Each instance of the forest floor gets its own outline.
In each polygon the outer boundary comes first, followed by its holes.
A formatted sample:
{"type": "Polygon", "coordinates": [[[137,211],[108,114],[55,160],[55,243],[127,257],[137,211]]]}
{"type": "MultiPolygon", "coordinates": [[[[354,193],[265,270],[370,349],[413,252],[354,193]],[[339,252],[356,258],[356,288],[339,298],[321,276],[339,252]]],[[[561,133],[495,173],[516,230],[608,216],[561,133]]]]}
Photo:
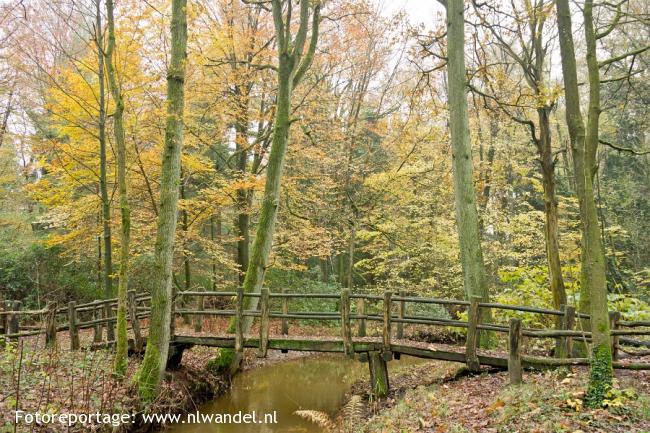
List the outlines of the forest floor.
{"type": "MultiPolygon", "coordinates": [[[[391,377],[391,395],[384,402],[368,404],[364,415],[358,418],[364,420],[348,431],[393,433],[414,432],[441,433],[564,433],[650,433],[650,371],[616,371],[616,386],[610,393],[607,407],[593,410],[584,408],[582,402],[588,377],[588,368],[579,368],[541,372],[528,372],[524,374],[524,385],[510,386],[507,372],[487,372],[474,376],[458,376],[458,364],[450,366],[446,363],[435,362],[424,365],[415,365],[398,377],[391,377]],[[436,374],[436,365],[440,365],[440,371],[444,374],[436,374]],[[422,383],[423,378],[428,378],[428,383],[422,383]]],[[[359,392],[366,385],[359,383],[354,392],[359,392]]]]}
{"type": "MultiPolygon", "coordinates": [[[[141,407],[134,379],[142,358],[135,356],[130,357],[128,370],[125,379],[119,380],[111,375],[114,352],[106,349],[69,351],[67,338],[60,332],[57,347],[45,348],[42,338],[27,338],[22,340],[22,345],[9,345],[5,347],[0,358],[0,432],[69,432],[110,431],[113,427],[107,423],[102,426],[77,424],[70,427],[57,423],[43,425],[15,423],[15,407],[21,408],[25,413],[88,414],[137,414],[141,407]]],[[[206,363],[218,353],[213,348],[194,348],[185,354],[181,368],[173,372],[168,372],[168,379],[163,385],[159,396],[150,410],[159,413],[177,413],[195,409],[198,404],[224,392],[230,386],[227,377],[213,374],[206,369],[206,363]]],[[[138,425],[123,424],[131,431],[138,431],[138,425]]],[[[91,339],[90,333],[82,334],[82,341],[91,339]]]]}

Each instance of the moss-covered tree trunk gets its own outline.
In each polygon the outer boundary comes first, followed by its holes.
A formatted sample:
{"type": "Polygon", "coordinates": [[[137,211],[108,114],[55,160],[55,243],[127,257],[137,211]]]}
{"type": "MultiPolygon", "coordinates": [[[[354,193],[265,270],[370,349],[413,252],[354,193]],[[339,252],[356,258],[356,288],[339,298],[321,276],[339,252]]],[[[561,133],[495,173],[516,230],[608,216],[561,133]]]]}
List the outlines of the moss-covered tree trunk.
{"type": "Polygon", "coordinates": [[[467,297],[478,296],[487,302],[488,294],[482,250],[480,241],[481,237],[473,181],[473,165],[469,132],[466,90],[466,73],[464,47],[465,36],[464,31],[464,4],[462,0],[447,0],[448,68],[448,103],[449,107],[451,143],[453,158],[453,175],[455,198],[456,217],[460,246],[461,263],[463,272],[464,284],[467,297]]]}
{"type": "Polygon", "coordinates": [[[571,18],[571,13],[568,0],[556,0],[560,46],[565,88],[566,114],[571,143],[577,196],[579,201],[582,237],[581,310],[588,304],[591,316],[592,348],[591,378],[587,395],[587,403],[591,406],[599,406],[612,380],[612,366],[609,325],[607,307],[607,292],[604,256],[593,189],[593,181],[595,170],[595,159],[598,143],[598,118],[600,110],[600,85],[598,65],[596,57],[596,39],[593,26],[592,1],[586,0],[584,6],[585,30],[589,79],[589,102],[587,130],[585,127],[581,112],[571,18]]]}
{"type": "Polygon", "coordinates": [[[165,370],[169,350],[172,297],[173,251],[177,217],[180,176],[180,162],[183,140],[184,89],[187,39],[187,0],[172,0],[171,34],[171,56],[167,79],[167,114],[161,173],[160,192],[160,201],[154,257],[150,327],[144,359],[138,374],[138,386],[141,397],[146,401],[153,401],[165,370]]]}
{"type": "MultiPolygon", "coordinates": [[[[294,39],[291,34],[291,23],[284,18],[285,10],[291,10],[284,7],[288,0],[272,0],[272,8],[278,51],[277,81],[278,80],[276,105],[271,150],[267,167],[265,187],[261,205],[258,225],[255,238],[251,248],[249,261],[243,284],[243,292],[259,292],[262,286],[271,250],[280,197],[282,171],[287,147],[291,122],[290,114],[292,92],[312,63],[317,43],[320,18],[320,3],[304,0],[300,2],[300,16],[298,29],[294,39]],[[311,36],[305,52],[312,3],[314,3],[311,18],[311,36]]],[[[238,369],[241,359],[231,350],[222,350],[220,358],[229,362],[230,371],[234,372],[238,369]]],[[[244,301],[244,309],[257,309],[257,298],[246,297],[244,301]]],[[[246,334],[252,325],[253,317],[245,317],[243,321],[243,329],[246,334]]],[[[230,332],[234,332],[234,321],[230,321],[230,332]]]]}
{"type": "Polygon", "coordinates": [[[121,227],[120,236],[120,267],[118,283],[117,322],[116,349],[114,365],[115,375],[122,376],[126,373],[128,352],[127,321],[126,317],[127,311],[128,269],[130,242],[130,209],[128,199],[126,167],[126,146],[123,122],[124,102],[114,63],[115,47],[115,38],[114,6],[112,0],[106,0],[108,27],[108,43],[106,53],[106,67],[109,85],[114,102],[113,124],[117,159],[117,172],[118,188],[120,199],[121,227]]]}
{"type": "Polygon", "coordinates": [[[610,332],[607,295],[606,264],[594,191],[594,180],[597,168],[596,156],[599,143],[600,87],[600,75],[597,57],[596,36],[592,12],[594,0],[586,0],[583,9],[589,83],[589,102],[583,166],[584,197],[581,204],[581,216],[584,231],[583,242],[582,278],[589,288],[592,341],[592,359],[590,383],[586,398],[589,406],[596,407],[601,405],[608,387],[611,386],[613,376],[610,332]]]}
{"type": "Polygon", "coordinates": [[[106,111],[103,37],[102,33],[103,29],[102,21],[101,0],[96,0],[96,41],[98,53],[98,69],[99,101],[98,130],[100,153],[99,152],[100,162],[99,185],[102,207],[101,215],[102,219],[103,262],[102,277],[104,289],[104,295],[106,299],[113,298],[112,277],[112,254],[111,213],[107,182],[106,132],[106,111]]]}
{"type": "MultiPolygon", "coordinates": [[[[544,198],[546,256],[548,265],[548,273],[554,308],[558,309],[563,305],[567,305],[567,297],[561,268],[559,234],[558,202],[556,193],[555,164],[552,149],[550,123],[550,107],[546,106],[538,109],[539,138],[537,144],[541,167],[544,198]]],[[[559,317],[556,323],[557,327],[561,326],[561,321],[559,317]]],[[[557,344],[556,349],[561,349],[561,345],[557,344]]],[[[558,355],[567,355],[558,353],[558,355]]]]}

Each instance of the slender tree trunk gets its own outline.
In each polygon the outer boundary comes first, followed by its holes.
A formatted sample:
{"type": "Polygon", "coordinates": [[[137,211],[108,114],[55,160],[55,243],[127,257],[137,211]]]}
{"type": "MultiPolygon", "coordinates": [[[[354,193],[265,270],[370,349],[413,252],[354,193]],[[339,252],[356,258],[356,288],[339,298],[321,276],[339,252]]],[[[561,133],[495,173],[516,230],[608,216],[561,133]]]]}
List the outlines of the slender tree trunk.
{"type": "Polygon", "coordinates": [[[105,134],[106,114],[104,64],[104,59],[102,29],[101,0],[96,0],[96,40],[98,51],[98,72],[99,94],[99,115],[98,119],[100,154],[100,193],[102,204],[102,216],[104,255],[103,277],[104,295],[107,300],[114,296],[112,285],[112,256],[111,213],[107,182],[106,132],[105,134]]]}
{"type": "Polygon", "coordinates": [[[586,0],[583,11],[587,54],[587,62],[589,81],[589,101],[587,126],[585,140],[585,162],[583,166],[584,173],[585,193],[581,209],[585,234],[584,255],[582,274],[589,287],[592,340],[592,362],[589,388],[586,397],[588,404],[593,407],[599,407],[605,397],[607,389],[612,384],[613,374],[607,295],[606,264],[594,191],[594,178],[597,169],[596,156],[599,142],[600,90],[600,75],[597,57],[596,37],[592,13],[593,0],[586,0]]]}
{"type": "Polygon", "coordinates": [[[167,115],[161,174],[160,201],[155,248],[150,329],[144,359],[138,375],[140,396],[146,401],[153,401],[160,383],[166,366],[169,348],[171,316],[174,237],[176,228],[180,175],[180,159],[183,141],[184,88],[187,38],[187,0],[172,0],[171,37],[171,56],[167,79],[167,115]]]}
{"type": "Polygon", "coordinates": [[[9,93],[5,110],[2,117],[2,121],[0,123],[0,147],[2,147],[4,141],[4,137],[8,128],[9,118],[11,114],[13,98],[15,90],[15,83],[11,89],[9,93]]]}
{"type": "MultiPolygon", "coordinates": [[[[237,212],[238,210],[236,225],[238,239],[237,244],[237,263],[239,267],[239,283],[243,283],[250,259],[250,210],[252,194],[249,188],[239,188],[236,193],[237,212]]],[[[235,128],[236,137],[235,138],[237,156],[237,174],[243,178],[247,174],[248,150],[248,99],[243,102],[239,101],[243,107],[239,108],[241,112],[237,117],[235,128]]]]}
{"type": "Polygon", "coordinates": [[[466,90],[466,74],[464,48],[464,5],[462,0],[447,0],[448,49],[448,91],[451,141],[453,158],[453,173],[455,197],[456,216],[460,246],[460,251],[466,297],[479,296],[487,302],[488,294],[482,250],[480,241],[481,237],[474,188],[471,146],[469,138],[468,113],[466,90]]]}
{"type": "MultiPolygon", "coordinates": [[[[211,217],[211,241],[221,243],[222,232],[221,209],[219,208],[214,216],[211,217]]],[[[211,277],[212,281],[212,290],[216,292],[218,272],[217,274],[218,264],[216,258],[213,258],[212,263],[212,273],[211,277]]]]}
{"type": "Polygon", "coordinates": [[[585,33],[587,50],[587,61],[589,80],[589,94],[588,121],[586,130],[581,114],[574,46],[572,32],[571,13],[568,0],[556,0],[561,57],[565,85],[566,113],[572,148],[576,189],[579,203],[582,232],[581,311],[587,310],[591,315],[592,353],[591,378],[586,398],[588,405],[594,407],[599,406],[612,382],[613,377],[608,313],[605,265],[593,188],[593,179],[595,171],[595,159],[598,143],[598,118],[600,111],[600,81],[598,65],[596,57],[596,39],[593,25],[592,8],[594,3],[590,0],[586,0],[584,6],[585,33]]]}
{"type": "Polygon", "coordinates": [[[348,243],[348,261],[346,286],[349,290],[353,288],[354,276],[354,260],[355,254],[356,232],[356,223],[352,222],[350,230],[350,235],[348,243]]]}
{"type": "Polygon", "coordinates": [[[115,53],[115,29],[113,0],[106,0],[108,27],[108,45],[105,59],[109,85],[114,100],[115,108],[113,120],[117,159],[117,175],[120,200],[121,223],[120,242],[120,267],[118,285],[117,326],[116,351],[114,369],[117,375],[122,376],[126,373],[128,351],[127,322],[126,318],[127,310],[128,270],[130,243],[130,209],[128,198],[126,172],[126,146],[123,122],[124,103],[119,82],[117,76],[117,72],[113,62],[115,53]]]}
{"type": "MultiPolygon", "coordinates": [[[[263,283],[271,250],[280,198],[281,178],[288,141],[291,122],[291,97],[293,89],[299,82],[311,65],[316,47],[320,18],[320,3],[316,1],[312,15],[311,36],[308,47],[303,54],[309,26],[309,11],[313,2],[305,0],[300,3],[300,23],[294,39],[291,34],[291,22],[285,22],[282,0],[271,0],[278,49],[277,86],[276,107],[272,143],[267,169],[264,194],[262,200],[258,225],[254,242],[251,249],[248,267],[243,284],[243,292],[259,292],[263,283]]],[[[233,356],[224,356],[224,359],[231,359],[230,370],[235,373],[241,361],[237,353],[233,356]]],[[[244,301],[244,309],[257,309],[258,298],[246,297],[244,301]]],[[[245,333],[251,328],[253,317],[247,317],[242,320],[245,333]]],[[[234,321],[230,322],[230,331],[234,332],[234,321]]]]}
{"type": "MultiPolygon", "coordinates": [[[[567,298],[562,274],[559,247],[558,203],[556,195],[555,166],[552,153],[549,108],[544,107],[537,110],[540,135],[539,133],[538,148],[541,162],[542,180],[544,194],[545,214],[545,235],[548,272],[554,308],[558,309],[563,305],[567,305],[567,298]]],[[[557,326],[562,324],[558,321],[557,326]]]]}

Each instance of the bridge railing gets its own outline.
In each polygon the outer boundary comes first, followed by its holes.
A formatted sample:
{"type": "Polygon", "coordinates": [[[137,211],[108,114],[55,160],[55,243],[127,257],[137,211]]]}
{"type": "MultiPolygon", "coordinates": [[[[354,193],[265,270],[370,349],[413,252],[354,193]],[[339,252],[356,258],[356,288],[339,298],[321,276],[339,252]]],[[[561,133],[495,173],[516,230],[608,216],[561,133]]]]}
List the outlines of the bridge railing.
{"type": "MultiPolygon", "coordinates": [[[[575,328],[581,318],[589,319],[589,315],[576,312],[574,306],[563,306],[560,310],[482,302],[478,297],[468,300],[453,300],[421,297],[387,291],[382,294],[354,293],[344,288],[340,294],[328,293],[302,293],[272,292],[265,288],[259,293],[200,291],[177,292],[176,300],[197,299],[195,308],[186,308],[180,302],[175,311],[176,315],[235,317],[235,349],[241,351],[244,345],[243,318],[250,317],[259,319],[258,356],[266,356],[270,334],[270,320],[280,320],[282,336],[289,335],[290,321],[317,320],[338,322],[344,353],[353,357],[355,341],[351,324],[356,321],[358,338],[366,338],[368,322],[376,323],[380,335],[384,357],[390,357],[394,338],[398,340],[404,339],[404,325],[419,325],[461,328],[466,330],[465,356],[471,369],[478,366],[477,350],[482,332],[508,333],[509,352],[519,352],[520,337],[556,339],[556,359],[545,358],[549,365],[588,363],[587,358],[571,358],[573,340],[591,342],[591,332],[575,328]],[[487,323],[480,317],[486,309],[513,311],[559,317],[559,329],[524,328],[518,318],[512,319],[509,324],[487,323]],[[428,315],[408,313],[407,304],[422,305],[434,304],[467,308],[467,320],[450,319],[428,315]],[[335,311],[291,311],[291,300],[329,300],[336,303],[335,311]],[[233,307],[205,308],[205,298],[226,298],[233,307]],[[245,311],[243,299],[247,297],[259,298],[259,309],[245,311]],[[276,309],[272,308],[272,299],[276,301],[276,309]],[[372,313],[369,304],[375,304],[372,313]]],[[[0,305],[0,337],[9,340],[44,334],[47,345],[55,343],[57,332],[69,331],[71,350],[79,349],[79,330],[93,328],[93,345],[110,345],[115,341],[117,298],[78,304],[73,301],[63,308],[50,303],[42,310],[22,310],[20,301],[7,301],[0,305]]],[[[650,336],[650,321],[623,321],[619,312],[610,312],[613,356],[617,360],[619,348],[624,345],[650,346],[647,341],[631,340],[627,336],[650,336]]],[[[143,340],[142,332],[150,313],[150,295],[128,291],[128,318],[133,337],[133,350],[142,350],[143,340]]],[[[531,356],[519,356],[520,361],[533,360],[531,356]]],[[[638,353],[649,354],[647,350],[638,353]]]]}

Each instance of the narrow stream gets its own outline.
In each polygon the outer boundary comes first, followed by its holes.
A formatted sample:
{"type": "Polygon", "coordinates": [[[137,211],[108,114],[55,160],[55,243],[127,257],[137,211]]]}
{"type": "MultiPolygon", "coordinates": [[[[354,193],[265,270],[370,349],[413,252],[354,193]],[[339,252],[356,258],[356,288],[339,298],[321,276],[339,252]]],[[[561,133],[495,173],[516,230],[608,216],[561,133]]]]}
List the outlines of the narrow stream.
{"type": "MultiPolygon", "coordinates": [[[[265,414],[276,414],[275,419],[278,423],[230,423],[220,424],[205,422],[194,424],[186,418],[185,424],[177,424],[166,431],[170,433],[277,433],[282,432],[319,433],[323,430],[317,425],[294,414],[295,410],[314,410],[326,413],[331,417],[335,416],[344,402],[344,397],[354,382],[360,379],[368,380],[368,365],[339,356],[333,357],[305,358],[292,360],[250,370],[236,376],[229,392],[218,398],[203,405],[199,411],[199,416],[213,414],[217,416],[224,414],[250,413],[254,411],[258,420],[262,420],[265,414]]],[[[414,358],[402,357],[402,361],[390,361],[389,369],[422,361],[414,358]]]]}

